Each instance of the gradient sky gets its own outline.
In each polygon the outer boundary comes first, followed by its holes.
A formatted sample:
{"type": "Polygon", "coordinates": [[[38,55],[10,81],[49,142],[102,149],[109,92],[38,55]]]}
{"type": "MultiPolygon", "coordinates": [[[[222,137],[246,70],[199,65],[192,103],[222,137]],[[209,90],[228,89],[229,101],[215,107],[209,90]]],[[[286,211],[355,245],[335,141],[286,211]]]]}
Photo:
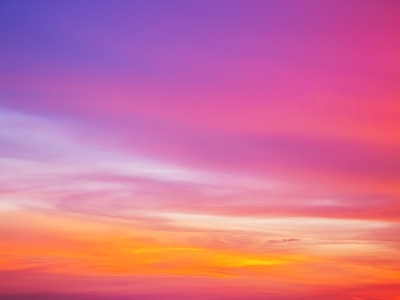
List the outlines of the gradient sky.
{"type": "Polygon", "coordinates": [[[115,299],[159,300],[208,299],[290,300],[299,299],[369,299],[400,300],[400,1],[12,1],[2,0],[0,4],[0,299],[104,300],[115,299]]]}

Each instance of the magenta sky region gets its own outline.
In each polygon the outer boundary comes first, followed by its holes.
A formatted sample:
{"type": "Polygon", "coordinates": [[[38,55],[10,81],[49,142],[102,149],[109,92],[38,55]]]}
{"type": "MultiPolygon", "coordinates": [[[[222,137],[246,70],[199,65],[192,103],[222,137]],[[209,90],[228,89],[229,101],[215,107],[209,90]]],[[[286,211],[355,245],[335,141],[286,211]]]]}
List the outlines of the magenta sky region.
{"type": "Polygon", "coordinates": [[[373,299],[400,300],[400,5],[395,1],[0,1],[0,299],[251,299],[373,299]]]}

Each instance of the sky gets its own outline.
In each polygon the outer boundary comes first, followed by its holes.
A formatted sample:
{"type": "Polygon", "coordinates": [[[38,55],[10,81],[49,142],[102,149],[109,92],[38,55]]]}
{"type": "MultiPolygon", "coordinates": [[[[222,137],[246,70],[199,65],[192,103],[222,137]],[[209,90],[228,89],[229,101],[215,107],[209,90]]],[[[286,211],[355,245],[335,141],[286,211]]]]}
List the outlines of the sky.
{"type": "Polygon", "coordinates": [[[156,300],[160,299],[287,300],[303,299],[350,300],[400,300],[400,3],[396,1],[255,1],[152,1],[40,1],[2,0],[0,9],[0,300],[41,299],[64,300],[156,300]]]}

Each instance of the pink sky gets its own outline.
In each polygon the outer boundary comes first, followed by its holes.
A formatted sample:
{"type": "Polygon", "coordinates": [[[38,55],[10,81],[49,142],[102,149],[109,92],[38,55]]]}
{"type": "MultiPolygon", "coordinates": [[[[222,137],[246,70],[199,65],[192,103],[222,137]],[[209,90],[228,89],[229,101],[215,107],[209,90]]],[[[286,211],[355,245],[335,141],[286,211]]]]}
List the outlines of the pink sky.
{"type": "Polygon", "coordinates": [[[0,5],[0,212],[0,298],[11,299],[217,299],[400,299],[400,55],[400,5],[394,1],[84,1],[3,1],[0,5]]]}

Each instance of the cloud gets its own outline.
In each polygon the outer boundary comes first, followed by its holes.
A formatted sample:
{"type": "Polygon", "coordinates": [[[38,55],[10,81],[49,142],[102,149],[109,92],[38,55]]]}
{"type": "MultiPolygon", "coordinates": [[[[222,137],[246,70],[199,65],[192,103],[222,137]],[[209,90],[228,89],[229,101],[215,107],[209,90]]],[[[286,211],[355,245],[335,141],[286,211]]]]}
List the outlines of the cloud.
{"type": "Polygon", "coordinates": [[[294,238],[290,238],[288,239],[281,239],[275,240],[277,239],[268,240],[268,243],[275,244],[288,243],[297,242],[301,240],[294,238]]]}

